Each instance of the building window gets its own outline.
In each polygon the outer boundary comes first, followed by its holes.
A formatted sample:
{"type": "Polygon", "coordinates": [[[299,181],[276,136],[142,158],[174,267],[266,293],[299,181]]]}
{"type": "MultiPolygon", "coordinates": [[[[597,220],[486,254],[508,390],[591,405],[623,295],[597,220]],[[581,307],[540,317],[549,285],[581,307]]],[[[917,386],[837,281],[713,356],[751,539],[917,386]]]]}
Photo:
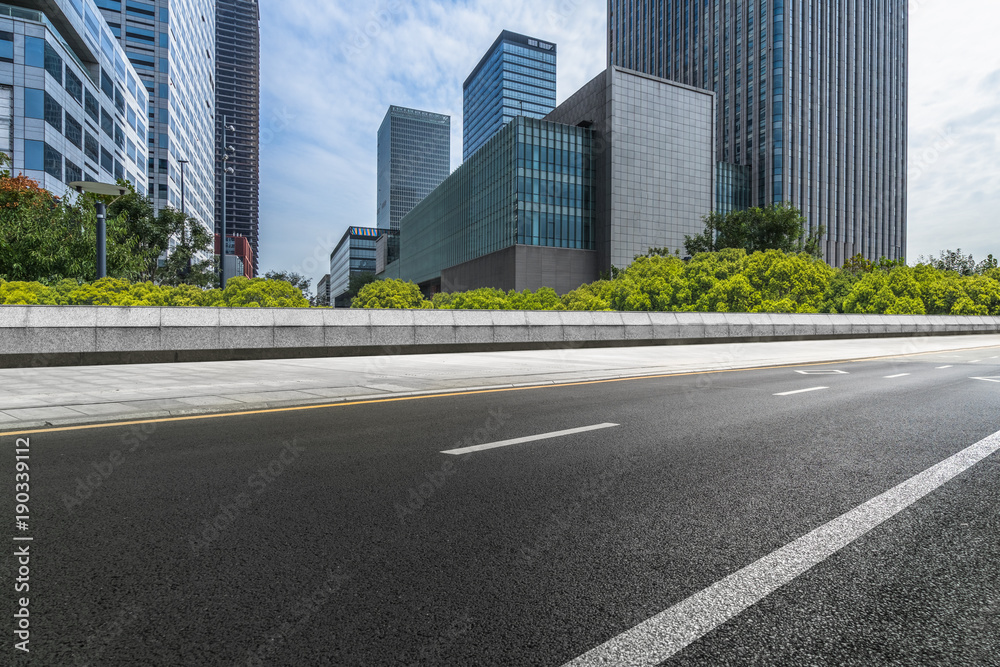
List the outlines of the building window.
{"type": "Polygon", "coordinates": [[[27,36],[25,38],[25,64],[31,66],[44,68],[45,64],[45,43],[44,39],[27,36]]]}
{"type": "Polygon", "coordinates": [[[46,143],[44,146],[44,171],[48,174],[56,178],[61,181],[63,180],[62,155],[55,149],[50,146],[46,143]]]}
{"type": "Polygon", "coordinates": [[[155,5],[139,2],[136,0],[126,0],[126,14],[135,16],[149,20],[149,18],[155,18],[155,5]]]}
{"type": "Polygon", "coordinates": [[[4,31],[0,31],[0,61],[13,63],[14,51],[13,33],[4,31]]]}
{"type": "Polygon", "coordinates": [[[85,110],[88,116],[96,123],[100,123],[100,119],[101,107],[95,95],[88,90],[85,90],[85,110]]]}
{"type": "Polygon", "coordinates": [[[114,162],[114,175],[116,180],[124,179],[124,169],[122,163],[116,159],[114,162]]]}
{"type": "Polygon", "coordinates": [[[88,158],[96,164],[100,161],[100,145],[98,139],[86,131],[85,136],[84,152],[86,157],[88,158]]]}
{"type": "Polygon", "coordinates": [[[121,12],[121,4],[120,0],[95,0],[95,4],[100,8],[106,9],[117,12],[121,12]]]}
{"type": "Polygon", "coordinates": [[[66,181],[64,182],[71,183],[81,181],[83,180],[83,176],[81,168],[67,158],[65,161],[65,173],[66,181]]]}
{"type": "Polygon", "coordinates": [[[44,95],[44,117],[46,122],[58,131],[62,132],[63,126],[62,120],[63,116],[61,105],[46,92],[44,95]]]}
{"type": "Polygon", "coordinates": [[[115,104],[116,108],[121,115],[125,115],[125,101],[123,93],[119,89],[115,88],[115,104]]]}
{"type": "Polygon", "coordinates": [[[121,126],[117,123],[115,123],[114,130],[114,136],[115,144],[121,149],[125,149],[125,136],[121,126]]]}
{"type": "Polygon", "coordinates": [[[114,161],[113,157],[107,150],[102,147],[101,150],[101,158],[100,162],[101,166],[108,174],[112,174],[114,171],[114,161]]]}
{"type": "Polygon", "coordinates": [[[12,153],[13,103],[13,87],[0,85],[0,150],[12,153]]]}
{"type": "Polygon", "coordinates": [[[81,124],[67,111],[65,117],[65,136],[69,142],[78,148],[83,148],[83,129],[81,124]]]}
{"type": "Polygon", "coordinates": [[[32,170],[43,171],[45,167],[44,157],[45,159],[44,142],[31,140],[24,140],[24,162],[26,170],[32,170]]]}
{"type": "Polygon", "coordinates": [[[63,84],[63,60],[56,50],[46,42],[44,42],[44,66],[47,72],[61,85],[63,84]]]}
{"type": "Polygon", "coordinates": [[[29,118],[44,119],[45,99],[45,95],[44,91],[32,88],[24,88],[25,102],[25,117],[29,118]]]}
{"type": "Polygon", "coordinates": [[[101,89],[110,100],[114,101],[115,97],[115,93],[113,81],[102,68],[101,75],[101,89]]]}
{"type": "Polygon", "coordinates": [[[83,98],[83,89],[81,80],[68,68],[66,68],[65,79],[65,86],[67,91],[77,102],[82,104],[83,98]]]}
{"type": "Polygon", "coordinates": [[[113,139],[114,137],[114,122],[112,117],[103,108],[101,111],[101,128],[107,136],[113,139]]]}

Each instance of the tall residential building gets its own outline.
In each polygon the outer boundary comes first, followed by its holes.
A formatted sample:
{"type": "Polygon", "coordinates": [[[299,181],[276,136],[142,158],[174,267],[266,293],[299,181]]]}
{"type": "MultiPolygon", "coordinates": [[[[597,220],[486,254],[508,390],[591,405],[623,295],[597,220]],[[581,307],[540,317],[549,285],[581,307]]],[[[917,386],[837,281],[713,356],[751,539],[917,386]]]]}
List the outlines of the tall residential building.
{"type": "Polygon", "coordinates": [[[908,35],[908,0],[609,0],[609,62],[715,92],[717,96],[717,160],[750,167],[750,196],[753,206],[789,201],[802,210],[812,228],[825,227],[824,249],[827,261],[836,265],[859,253],[871,259],[906,256],[908,35]]]}
{"type": "Polygon", "coordinates": [[[543,118],[556,107],[556,48],[555,44],[505,30],[499,36],[464,83],[463,136],[463,160],[467,160],[473,154],[513,118],[521,115],[539,119],[543,118]]]}
{"type": "Polygon", "coordinates": [[[216,128],[215,221],[216,233],[221,233],[223,187],[222,178],[223,150],[223,122],[225,118],[236,131],[228,134],[228,142],[236,151],[228,163],[236,171],[226,179],[226,218],[227,234],[247,237],[253,252],[252,277],[257,275],[259,264],[259,219],[260,55],[259,8],[256,0],[216,0],[216,128]]]}
{"type": "Polygon", "coordinates": [[[398,230],[400,220],[442,182],[450,174],[450,116],[395,106],[391,105],[378,132],[378,164],[377,168],[378,190],[377,227],[384,230],[398,230]]]}
{"type": "Polygon", "coordinates": [[[147,96],[125,54],[113,37],[93,0],[35,0],[19,2],[17,7],[0,3],[0,150],[12,157],[12,174],[24,173],[58,196],[65,194],[69,182],[85,180],[113,183],[118,179],[127,179],[141,189],[146,181],[147,96]]]}
{"type": "Polygon", "coordinates": [[[181,210],[181,161],[187,161],[184,165],[184,210],[211,230],[214,218],[215,188],[215,3],[211,0],[99,0],[98,4],[105,19],[141,78],[141,83],[149,94],[148,191],[158,209],[166,205],[181,210]]]}

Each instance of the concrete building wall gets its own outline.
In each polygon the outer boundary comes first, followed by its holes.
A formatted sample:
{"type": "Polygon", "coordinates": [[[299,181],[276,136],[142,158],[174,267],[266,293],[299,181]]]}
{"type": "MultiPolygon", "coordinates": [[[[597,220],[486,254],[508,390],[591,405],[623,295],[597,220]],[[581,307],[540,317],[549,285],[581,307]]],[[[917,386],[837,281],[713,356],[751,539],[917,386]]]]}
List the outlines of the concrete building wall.
{"type": "Polygon", "coordinates": [[[550,287],[561,295],[571,291],[583,284],[595,281],[598,276],[597,253],[593,251],[522,245],[516,245],[444,270],[441,274],[441,292],[460,292],[478,288],[485,285],[506,291],[536,290],[542,287],[550,287]]]}

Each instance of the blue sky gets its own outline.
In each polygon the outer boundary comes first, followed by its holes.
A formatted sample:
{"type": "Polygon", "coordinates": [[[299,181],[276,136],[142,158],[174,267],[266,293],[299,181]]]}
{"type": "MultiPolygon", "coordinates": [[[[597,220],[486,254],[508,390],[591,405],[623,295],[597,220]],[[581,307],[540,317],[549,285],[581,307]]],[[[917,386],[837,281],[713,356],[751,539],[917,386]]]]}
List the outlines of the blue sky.
{"type": "MultiPolygon", "coordinates": [[[[558,102],[566,98],[603,69],[606,63],[606,0],[456,0],[383,0],[373,3],[318,0],[262,2],[261,270],[297,270],[315,281],[326,272],[329,254],[349,225],[374,226],[376,206],[376,132],[390,103],[448,114],[452,117],[452,170],[461,163],[462,82],[502,29],[509,29],[558,43],[558,102]]],[[[1000,205],[1000,53],[993,34],[1000,23],[1000,4],[994,0],[911,0],[909,259],[958,246],[981,257],[990,252],[1000,255],[996,218],[1000,205]]]]}

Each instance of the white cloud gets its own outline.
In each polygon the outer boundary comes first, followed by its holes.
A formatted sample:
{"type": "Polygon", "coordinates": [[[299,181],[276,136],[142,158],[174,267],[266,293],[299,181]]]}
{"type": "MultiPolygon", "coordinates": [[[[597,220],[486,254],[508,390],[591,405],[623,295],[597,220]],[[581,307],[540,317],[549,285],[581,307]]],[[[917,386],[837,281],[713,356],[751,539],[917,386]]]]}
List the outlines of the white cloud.
{"type": "MultiPolygon", "coordinates": [[[[553,41],[558,45],[558,101],[562,101],[604,68],[606,61],[606,0],[411,1],[389,0],[373,3],[308,0],[286,0],[281,3],[262,3],[262,102],[261,269],[300,269],[316,280],[326,271],[316,257],[326,257],[349,225],[374,226],[376,205],[376,132],[389,105],[395,104],[448,114],[452,117],[452,168],[461,164],[462,83],[503,28],[553,41]]],[[[910,187],[909,257],[955,246],[978,255],[1000,251],[989,216],[1000,207],[1000,164],[997,139],[1000,129],[1000,55],[991,32],[1000,24],[1000,6],[993,0],[911,0],[911,81],[910,130],[912,167],[920,168],[910,187]]]]}

